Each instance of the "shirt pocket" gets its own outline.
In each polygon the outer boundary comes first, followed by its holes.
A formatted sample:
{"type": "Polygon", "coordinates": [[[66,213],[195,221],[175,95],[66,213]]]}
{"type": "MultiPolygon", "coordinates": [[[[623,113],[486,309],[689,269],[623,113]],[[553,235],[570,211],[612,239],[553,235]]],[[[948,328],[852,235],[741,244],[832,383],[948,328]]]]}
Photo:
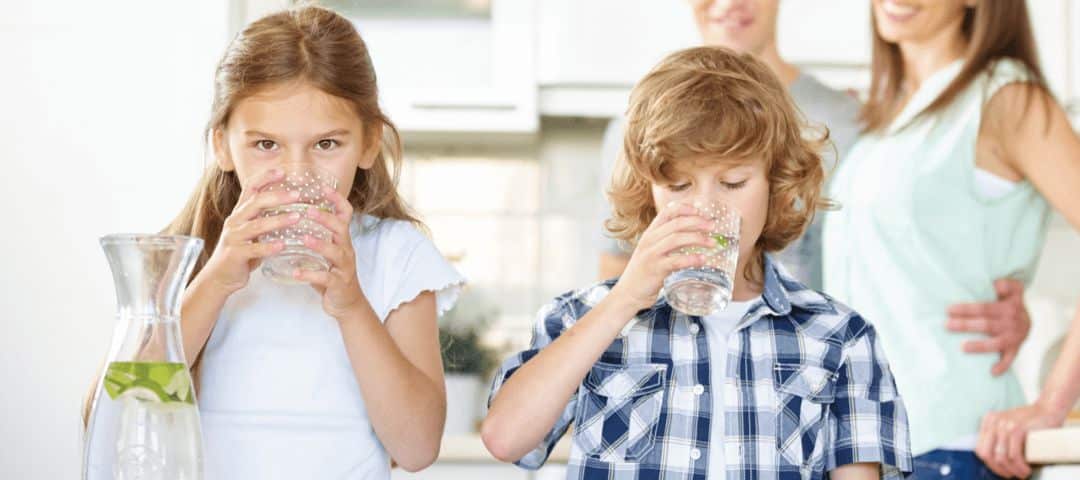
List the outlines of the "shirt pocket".
{"type": "Polygon", "coordinates": [[[789,465],[797,467],[807,476],[814,478],[814,472],[821,472],[824,466],[825,454],[830,438],[827,422],[828,408],[834,402],[837,374],[827,369],[812,365],[777,363],[774,367],[774,379],[777,391],[777,447],[782,461],[789,465]]]}
{"type": "Polygon", "coordinates": [[[664,400],[667,366],[663,364],[636,364],[624,365],[597,363],[584,378],[575,419],[574,442],[586,456],[607,462],[638,461],[650,452],[654,445],[664,400]]]}

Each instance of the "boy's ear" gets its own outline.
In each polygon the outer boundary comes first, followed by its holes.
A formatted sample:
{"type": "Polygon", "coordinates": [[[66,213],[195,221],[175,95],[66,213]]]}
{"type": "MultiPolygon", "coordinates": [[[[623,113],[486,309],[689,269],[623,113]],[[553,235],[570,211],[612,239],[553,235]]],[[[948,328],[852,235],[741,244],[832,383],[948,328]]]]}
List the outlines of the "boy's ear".
{"type": "Polygon", "coordinates": [[[382,148],[383,126],[379,124],[368,129],[365,135],[364,144],[365,145],[358,163],[358,168],[366,170],[372,167],[382,148]]]}
{"type": "Polygon", "coordinates": [[[216,161],[220,169],[227,172],[235,170],[235,165],[230,155],[225,134],[224,129],[220,128],[215,128],[211,134],[215,161],[216,161]]]}

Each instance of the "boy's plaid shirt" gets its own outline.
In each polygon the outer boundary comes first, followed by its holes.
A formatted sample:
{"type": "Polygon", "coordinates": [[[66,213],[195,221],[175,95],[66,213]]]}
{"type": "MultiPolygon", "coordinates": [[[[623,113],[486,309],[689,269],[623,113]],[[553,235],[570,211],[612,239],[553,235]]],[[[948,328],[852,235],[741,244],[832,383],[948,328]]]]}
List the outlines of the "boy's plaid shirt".
{"type": "MultiPolygon", "coordinates": [[[[764,292],[728,338],[727,370],[722,388],[726,416],[723,448],[727,476],[707,471],[709,447],[719,444],[709,438],[712,411],[709,352],[701,319],[676,312],[662,300],[638,313],[587,374],[562,415],[540,445],[516,463],[531,470],[542,466],[556,443],[573,423],[573,437],[567,479],[820,479],[837,466],[862,462],[880,462],[882,478],[901,478],[912,469],[906,414],[874,328],[850,309],[796,282],[766,256],[764,292]]],[[[611,290],[614,280],[559,296],[539,312],[530,349],[508,358],[494,379],[490,399],[518,368],[572,326],[611,290]]]]}

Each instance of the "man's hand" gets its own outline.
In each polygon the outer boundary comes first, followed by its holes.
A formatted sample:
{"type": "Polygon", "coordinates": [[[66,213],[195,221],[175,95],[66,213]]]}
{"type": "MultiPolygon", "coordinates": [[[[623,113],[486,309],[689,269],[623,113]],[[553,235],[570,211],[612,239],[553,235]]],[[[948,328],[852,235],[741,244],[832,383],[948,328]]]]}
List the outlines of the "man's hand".
{"type": "Polygon", "coordinates": [[[1000,353],[1000,359],[992,368],[992,375],[999,376],[1008,371],[1017,354],[1018,350],[1030,331],[1031,322],[1023,301],[1023,285],[1020,281],[1011,279],[998,279],[994,284],[998,299],[993,302],[983,303],[957,304],[949,307],[946,327],[952,332],[976,332],[985,334],[989,338],[968,341],[963,344],[963,350],[967,353],[1000,353]]]}

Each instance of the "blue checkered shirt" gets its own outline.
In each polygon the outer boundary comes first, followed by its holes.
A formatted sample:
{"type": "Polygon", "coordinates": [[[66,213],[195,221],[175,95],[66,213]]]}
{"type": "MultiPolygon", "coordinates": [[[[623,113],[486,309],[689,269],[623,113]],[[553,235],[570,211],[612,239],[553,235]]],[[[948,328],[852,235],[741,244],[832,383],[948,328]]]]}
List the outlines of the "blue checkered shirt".
{"type": "MultiPolygon", "coordinates": [[[[821,479],[838,466],[863,462],[880,462],[882,478],[901,479],[912,467],[906,414],[874,327],[847,307],[798,283],[766,256],[763,293],[737,325],[727,341],[727,366],[722,386],[710,384],[710,355],[701,318],[677,313],[662,300],[636,315],[590,370],[555,425],[537,447],[515,464],[533,470],[543,466],[556,442],[574,424],[567,479],[821,479]],[[725,438],[710,440],[711,393],[720,388],[725,407],[725,438]],[[707,472],[709,447],[722,442],[726,473],[707,472]]],[[[611,291],[613,280],[562,295],[540,310],[530,348],[507,359],[494,379],[490,400],[516,370],[573,325],[611,291]]]]}

